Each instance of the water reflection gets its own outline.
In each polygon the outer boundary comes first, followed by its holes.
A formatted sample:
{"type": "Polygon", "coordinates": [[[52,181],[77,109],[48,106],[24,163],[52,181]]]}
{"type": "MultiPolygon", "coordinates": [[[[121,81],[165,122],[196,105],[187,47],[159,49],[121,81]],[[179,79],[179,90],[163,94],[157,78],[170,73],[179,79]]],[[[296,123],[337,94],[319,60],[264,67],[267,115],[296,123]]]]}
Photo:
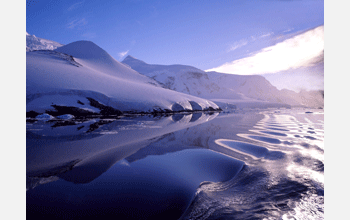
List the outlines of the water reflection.
{"type": "Polygon", "coordinates": [[[235,141],[231,140],[218,139],[216,142],[217,144],[235,151],[239,152],[248,156],[252,157],[252,159],[261,158],[263,158],[271,160],[275,160],[284,158],[285,153],[278,151],[271,151],[264,147],[259,146],[242,142],[235,141]]]}
{"type": "Polygon", "coordinates": [[[176,115],[154,118],[146,116],[131,118],[107,119],[97,119],[69,122],[59,121],[27,123],[27,217],[67,219],[83,218],[124,219],[246,219],[280,218],[296,215],[323,216],[323,172],[324,168],[323,151],[323,114],[299,114],[298,111],[287,110],[277,112],[250,112],[230,114],[214,114],[210,115],[201,113],[176,115]],[[305,209],[300,209],[307,201],[314,202],[305,209]],[[309,133],[311,126],[317,134],[309,133]],[[299,131],[294,128],[300,126],[304,128],[299,131]],[[314,207],[318,208],[315,213],[314,207]]]}
{"type": "Polygon", "coordinates": [[[155,120],[149,117],[125,118],[114,120],[100,120],[96,119],[63,127],[51,126],[58,123],[56,121],[48,122],[40,122],[29,125],[27,129],[27,176],[47,176],[49,172],[54,175],[63,173],[73,165],[77,169],[73,172],[78,173],[78,167],[99,167],[97,172],[102,173],[119,160],[123,159],[135,153],[142,148],[162,138],[163,135],[194,126],[215,118],[218,113],[211,115],[201,114],[199,118],[197,113],[196,120],[192,120],[192,115],[182,115],[176,118],[182,120],[173,120],[175,116],[161,118],[155,120]]]}

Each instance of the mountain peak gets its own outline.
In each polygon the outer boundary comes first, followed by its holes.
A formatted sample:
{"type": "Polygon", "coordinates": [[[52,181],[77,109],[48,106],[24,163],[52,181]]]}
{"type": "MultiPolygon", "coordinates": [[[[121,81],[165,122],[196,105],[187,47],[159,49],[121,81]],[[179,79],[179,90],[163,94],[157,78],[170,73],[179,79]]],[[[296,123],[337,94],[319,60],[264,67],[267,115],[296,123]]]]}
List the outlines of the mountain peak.
{"type": "Polygon", "coordinates": [[[127,59],[131,59],[138,60],[136,58],[130,55],[129,55],[123,60],[127,59]]]}
{"type": "Polygon", "coordinates": [[[76,41],[56,49],[56,51],[68,54],[73,56],[77,58],[90,59],[99,59],[103,58],[110,57],[110,56],[107,52],[91,41],[81,40],[83,41],[76,41]]]}
{"type": "Polygon", "coordinates": [[[135,61],[145,63],[145,62],[134,57],[130,55],[127,56],[127,58],[126,56],[122,62],[127,61],[131,62],[129,61],[135,61]]]}
{"type": "Polygon", "coordinates": [[[128,64],[131,63],[136,64],[136,63],[140,64],[140,63],[144,64],[148,64],[146,63],[145,62],[134,57],[130,55],[129,55],[121,62],[124,63],[128,64]]]}

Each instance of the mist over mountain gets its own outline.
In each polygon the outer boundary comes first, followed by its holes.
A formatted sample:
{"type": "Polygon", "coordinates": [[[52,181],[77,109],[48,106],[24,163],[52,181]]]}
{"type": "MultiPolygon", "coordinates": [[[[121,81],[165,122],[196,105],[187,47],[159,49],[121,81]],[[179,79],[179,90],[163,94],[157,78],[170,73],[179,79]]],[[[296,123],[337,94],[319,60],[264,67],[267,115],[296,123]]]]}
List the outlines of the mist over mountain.
{"type": "Polygon", "coordinates": [[[127,56],[122,62],[138,72],[155,80],[165,88],[200,97],[209,99],[221,105],[229,104],[230,105],[234,104],[240,107],[258,107],[267,106],[272,107],[273,105],[284,104],[292,106],[323,107],[323,99],[321,91],[311,92],[303,91],[303,93],[298,93],[288,90],[279,90],[267,80],[264,76],[258,75],[241,75],[221,73],[213,71],[207,72],[191,66],[183,65],[164,65],[148,64],[131,56],[127,56]]]}
{"type": "Polygon", "coordinates": [[[283,89],[286,88],[298,92],[302,90],[324,90],[324,53],[310,61],[309,65],[276,73],[268,74],[264,74],[264,77],[268,80],[279,89],[283,89]]]}
{"type": "Polygon", "coordinates": [[[305,31],[294,33],[292,36],[286,35],[271,37],[272,40],[276,40],[282,37],[286,39],[276,42],[276,43],[258,50],[252,45],[245,46],[245,48],[254,51],[244,57],[225,63],[217,67],[205,71],[215,71],[229,74],[248,75],[262,75],[279,89],[288,89],[298,92],[302,90],[324,90],[324,26],[322,25],[317,27],[309,29],[305,31]]]}

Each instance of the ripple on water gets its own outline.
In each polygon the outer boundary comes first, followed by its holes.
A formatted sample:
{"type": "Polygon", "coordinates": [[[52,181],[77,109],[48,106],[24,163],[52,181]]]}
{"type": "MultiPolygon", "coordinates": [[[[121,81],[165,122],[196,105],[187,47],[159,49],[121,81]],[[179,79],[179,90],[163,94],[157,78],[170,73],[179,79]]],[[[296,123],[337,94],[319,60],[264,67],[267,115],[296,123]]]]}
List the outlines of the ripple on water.
{"type": "Polygon", "coordinates": [[[274,144],[279,144],[282,142],[278,139],[272,138],[263,136],[259,136],[249,135],[251,136],[247,136],[253,139],[269,143],[274,144]]]}
{"type": "Polygon", "coordinates": [[[303,136],[306,138],[310,140],[319,140],[311,136],[303,136]]]}
{"type": "Polygon", "coordinates": [[[286,126],[279,124],[281,123],[262,123],[262,125],[267,126],[276,127],[283,128],[286,126]]]}
{"type": "Polygon", "coordinates": [[[285,153],[278,151],[271,151],[264,147],[259,146],[243,142],[236,141],[232,140],[223,139],[219,139],[214,142],[216,143],[227,148],[230,148],[236,151],[238,151],[249,156],[252,156],[256,158],[263,158],[271,160],[275,160],[284,158],[285,153]]]}
{"type": "Polygon", "coordinates": [[[277,132],[265,131],[259,131],[266,134],[269,134],[279,136],[288,136],[285,134],[277,132]]]}
{"type": "Polygon", "coordinates": [[[279,128],[270,127],[266,127],[264,128],[273,130],[282,131],[288,131],[290,130],[279,128]]]}

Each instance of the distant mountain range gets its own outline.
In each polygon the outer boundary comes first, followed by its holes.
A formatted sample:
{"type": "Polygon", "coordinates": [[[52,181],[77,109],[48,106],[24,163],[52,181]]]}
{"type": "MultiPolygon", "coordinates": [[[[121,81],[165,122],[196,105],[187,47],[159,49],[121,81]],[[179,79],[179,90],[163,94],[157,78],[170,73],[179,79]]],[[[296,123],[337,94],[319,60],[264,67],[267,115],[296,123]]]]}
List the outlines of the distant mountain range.
{"type": "Polygon", "coordinates": [[[275,104],[285,104],[293,106],[323,107],[323,91],[303,91],[299,93],[289,90],[279,90],[268,81],[262,75],[238,75],[213,72],[207,72],[191,66],[181,65],[160,65],[148,64],[131,56],[127,56],[122,62],[138,72],[155,80],[165,88],[212,100],[225,108],[225,103],[235,104],[239,107],[266,107],[275,104]]]}
{"type": "Polygon", "coordinates": [[[117,114],[128,113],[155,113],[200,110],[233,109],[240,108],[257,108],[301,106],[306,107],[323,107],[323,91],[303,91],[299,93],[288,90],[279,90],[262,76],[258,75],[252,75],[246,76],[220,73],[216,72],[207,72],[191,66],[179,65],[158,65],[148,64],[131,56],[127,56],[122,62],[118,62],[104,50],[92,42],[88,41],[78,41],[65,45],[52,41],[36,37],[27,33],[26,59],[27,85],[27,112],[31,111],[40,114],[49,112],[56,115],[66,112],[85,113],[89,112],[95,114],[110,112],[117,114]]]}

